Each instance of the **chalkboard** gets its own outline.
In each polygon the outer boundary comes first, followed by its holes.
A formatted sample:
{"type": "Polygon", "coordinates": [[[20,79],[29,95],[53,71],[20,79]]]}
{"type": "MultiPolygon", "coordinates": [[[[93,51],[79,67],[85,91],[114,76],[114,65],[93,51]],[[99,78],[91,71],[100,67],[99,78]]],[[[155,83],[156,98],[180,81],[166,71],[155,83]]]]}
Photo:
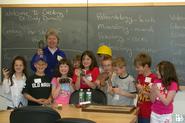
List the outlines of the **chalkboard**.
{"type": "Polygon", "coordinates": [[[119,7],[85,7],[47,8],[2,8],[2,65],[5,65],[9,64],[13,56],[18,55],[22,55],[26,57],[28,61],[30,60],[37,47],[38,40],[44,39],[44,35],[47,29],[51,27],[59,30],[59,34],[61,39],[60,48],[64,50],[69,58],[72,58],[75,54],[80,53],[87,49],[93,50],[95,53],[98,46],[102,44],[109,45],[113,50],[113,56],[123,56],[126,58],[129,72],[135,75],[135,72],[133,62],[134,57],[140,52],[146,52],[150,54],[153,59],[154,69],[156,64],[162,60],[169,60],[175,64],[181,84],[185,83],[185,32],[185,6],[128,6],[130,7],[121,6],[119,7]]]}
{"type": "MultiPolygon", "coordinates": [[[[38,42],[41,40],[45,40],[45,33],[49,28],[53,28],[57,30],[59,35],[60,41],[59,47],[64,51],[66,55],[72,58],[76,54],[82,53],[87,46],[87,9],[85,8],[28,8],[3,8],[2,11],[2,66],[10,66],[11,61],[14,56],[19,55],[24,56],[29,64],[33,55],[38,47],[38,42]]],[[[32,72],[29,65],[29,73],[32,72]]]]}

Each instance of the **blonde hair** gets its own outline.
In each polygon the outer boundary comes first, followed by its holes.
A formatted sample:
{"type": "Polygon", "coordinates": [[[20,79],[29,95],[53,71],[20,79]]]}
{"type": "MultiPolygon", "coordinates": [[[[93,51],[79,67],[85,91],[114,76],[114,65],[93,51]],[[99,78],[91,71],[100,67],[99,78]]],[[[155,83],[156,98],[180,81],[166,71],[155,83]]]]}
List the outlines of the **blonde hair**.
{"type": "Polygon", "coordinates": [[[56,36],[58,41],[59,41],[59,37],[58,34],[55,29],[51,28],[49,29],[48,29],[45,35],[45,36],[46,41],[50,35],[52,35],[56,36]]]}
{"type": "Polygon", "coordinates": [[[148,65],[148,67],[151,67],[151,64],[152,60],[149,54],[145,53],[141,53],[137,55],[134,60],[134,65],[137,66],[135,65],[140,65],[144,67],[146,65],[148,65]]]}
{"type": "Polygon", "coordinates": [[[121,67],[126,66],[126,62],[124,58],[125,57],[118,57],[114,59],[113,60],[113,66],[116,67],[121,67]]]}

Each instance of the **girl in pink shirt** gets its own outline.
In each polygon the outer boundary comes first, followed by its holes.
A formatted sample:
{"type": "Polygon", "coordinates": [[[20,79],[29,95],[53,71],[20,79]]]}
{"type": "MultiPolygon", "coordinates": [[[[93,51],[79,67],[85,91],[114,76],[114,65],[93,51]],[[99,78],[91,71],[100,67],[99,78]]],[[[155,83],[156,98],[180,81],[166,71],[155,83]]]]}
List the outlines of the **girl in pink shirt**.
{"type": "Polygon", "coordinates": [[[167,61],[163,61],[159,63],[157,67],[157,75],[159,80],[156,80],[153,85],[152,85],[150,98],[153,103],[152,105],[151,122],[152,123],[172,123],[173,104],[173,101],[178,90],[178,80],[175,68],[173,64],[171,62],[167,61]]]}
{"type": "Polygon", "coordinates": [[[56,76],[56,77],[53,78],[51,84],[52,82],[52,96],[54,100],[54,103],[59,104],[69,104],[69,102],[70,96],[73,90],[72,83],[72,78],[71,80],[72,74],[73,67],[72,69],[70,62],[68,60],[64,59],[62,59],[59,63],[58,68],[58,72],[56,76]]]}

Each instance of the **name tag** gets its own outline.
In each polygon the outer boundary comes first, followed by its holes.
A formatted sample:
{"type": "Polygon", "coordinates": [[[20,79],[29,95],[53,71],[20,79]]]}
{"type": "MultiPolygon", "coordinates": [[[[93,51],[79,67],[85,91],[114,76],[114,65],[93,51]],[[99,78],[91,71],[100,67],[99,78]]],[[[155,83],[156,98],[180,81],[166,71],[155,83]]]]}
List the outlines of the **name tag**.
{"type": "Polygon", "coordinates": [[[162,87],[162,83],[156,83],[159,90],[160,89],[161,91],[162,87]]]}
{"type": "Polygon", "coordinates": [[[117,94],[115,94],[113,98],[115,99],[113,100],[119,100],[119,95],[117,94]]]}
{"type": "Polygon", "coordinates": [[[149,77],[145,77],[145,82],[147,83],[151,83],[151,78],[149,77]]]}
{"type": "Polygon", "coordinates": [[[64,58],[58,55],[57,56],[57,60],[59,61],[63,59],[64,58]]]}
{"type": "Polygon", "coordinates": [[[90,75],[86,75],[86,79],[90,81],[92,81],[92,76],[90,75]]]}
{"type": "Polygon", "coordinates": [[[34,79],[34,83],[41,83],[41,78],[37,78],[39,79],[34,79]]]}

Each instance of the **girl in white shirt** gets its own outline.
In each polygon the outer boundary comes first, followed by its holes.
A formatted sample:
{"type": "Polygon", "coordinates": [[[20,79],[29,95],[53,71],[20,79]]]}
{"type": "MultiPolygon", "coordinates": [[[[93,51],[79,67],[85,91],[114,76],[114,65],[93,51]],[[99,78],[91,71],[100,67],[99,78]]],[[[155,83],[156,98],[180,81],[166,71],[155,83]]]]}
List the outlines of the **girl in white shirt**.
{"type": "Polygon", "coordinates": [[[26,62],[24,58],[20,56],[18,56],[13,59],[11,70],[6,69],[8,68],[3,68],[3,76],[4,74],[3,83],[3,90],[5,95],[10,99],[12,103],[6,106],[13,108],[18,107],[22,105],[25,106],[27,105],[27,101],[24,97],[22,93],[22,89],[24,88],[27,76],[26,71],[26,62]]]}

